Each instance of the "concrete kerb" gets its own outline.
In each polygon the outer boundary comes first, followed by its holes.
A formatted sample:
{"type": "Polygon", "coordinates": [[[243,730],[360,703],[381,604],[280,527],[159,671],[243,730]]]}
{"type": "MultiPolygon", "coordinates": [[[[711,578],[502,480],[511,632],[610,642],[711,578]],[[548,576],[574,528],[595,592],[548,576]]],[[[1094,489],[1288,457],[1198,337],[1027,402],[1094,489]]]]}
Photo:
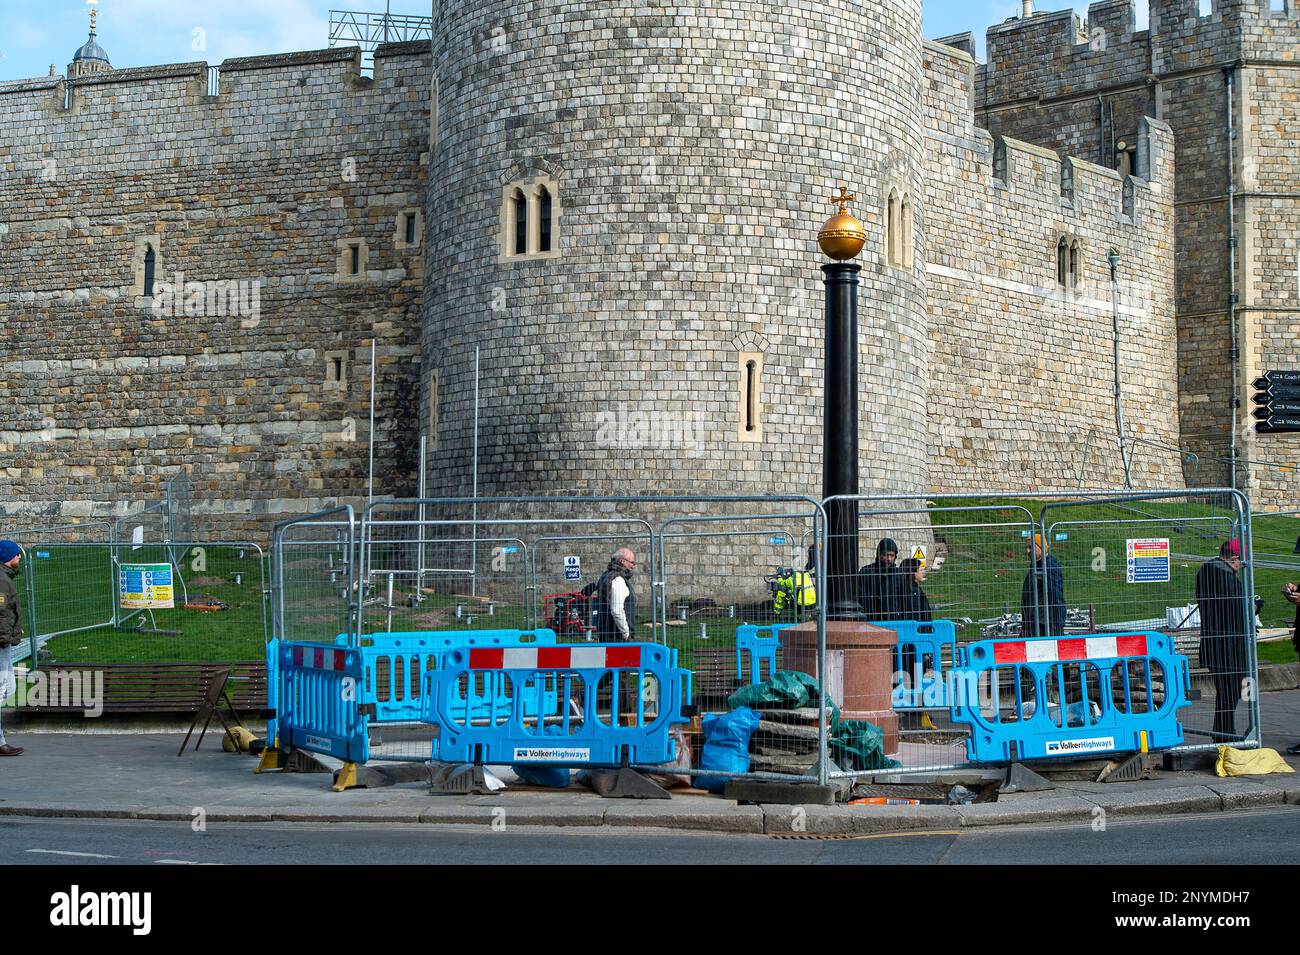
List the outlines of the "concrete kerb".
{"type": "MultiPolygon", "coordinates": [[[[683,805],[683,796],[668,802],[613,804],[593,800],[592,805],[530,805],[491,796],[470,797],[474,802],[452,801],[452,797],[434,797],[433,805],[393,807],[343,806],[332,808],[213,807],[204,812],[208,823],[286,822],[291,823],[419,824],[463,826],[629,827],[745,834],[836,836],[1046,823],[1088,823],[1095,818],[1098,808],[1113,816],[1157,815],[1225,811],[1300,803],[1300,784],[1291,789],[1235,780],[1217,780],[1211,784],[1141,792],[1037,796],[974,805],[866,806],[743,806],[728,802],[715,806],[683,805]]],[[[193,812],[173,807],[0,806],[0,815],[51,818],[84,818],[192,822],[193,812]]]]}
{"type": "Polygon", "coordinates": [[[483,796],[431,795],[425,782],[407,782],[372,790],[331,793],[329,775],[252,774],[253,759],[207,750],[178,761],[172,738],[66,736],[46,736],[30,755],[7,762],[0,777],[0,817],[143,820],[189,825],[199,812],[208,823],[419,824],[471,827],[545,826],[635,828],[759,835],[853,837],[876,833],[933,831],[1022,824],[1088,824],[1100,809],[1113,816],[1165,815],[1300,805],[1300,774],[1222,779],[1203,773],[1163,773],[1156,779],[1125,783],[1062,782],[1053,793],[1005,795],[998,802],[960,806],[744,805],[722,798],[677,789],[671,800],[604,800],[582,787],[551,791],[517,785],[483,796]]]}

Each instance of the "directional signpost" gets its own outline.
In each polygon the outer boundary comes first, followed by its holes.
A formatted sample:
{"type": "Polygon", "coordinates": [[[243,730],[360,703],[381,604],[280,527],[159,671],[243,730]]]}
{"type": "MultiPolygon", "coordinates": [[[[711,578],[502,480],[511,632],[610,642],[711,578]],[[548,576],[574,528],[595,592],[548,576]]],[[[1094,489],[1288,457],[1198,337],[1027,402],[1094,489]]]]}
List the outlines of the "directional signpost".
{"type": "Polygon", "coordinates": [[[1262,434],[1300,433],[1300,371],[1269,371],[1265,375],[1254,380],[1253,385],[1256,391],[1251,401],[1257,406],[1252,413],[1257,422],[1256,432],[1262,434]]]}

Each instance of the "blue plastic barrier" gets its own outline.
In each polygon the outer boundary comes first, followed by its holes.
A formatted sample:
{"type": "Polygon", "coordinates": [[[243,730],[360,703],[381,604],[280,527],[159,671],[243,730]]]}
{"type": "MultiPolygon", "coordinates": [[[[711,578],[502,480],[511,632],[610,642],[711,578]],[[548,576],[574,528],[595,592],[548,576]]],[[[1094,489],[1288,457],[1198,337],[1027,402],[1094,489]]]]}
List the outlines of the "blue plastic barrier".
{"type": "Polygon", "coordinates": [[[267,670],[267,707],[271,714],[268,719],[266,740],[269,746],[273,746],[278,737],[279,684],[280,680],[278,661],[279,663],[280,642],[278,638],[273,638],[267,643],[265,651],[267,670]]]}
{"type": "Polygon", "coordinates": [[[1188,659],[1176,651],[1170,636],[1150,631],[1116,635],[979,641],[961,648],[959,663],[950,680],[952,722],[971,727],[966,756],[973,762],[995,762],[1148,751],[1182,744],[1183,730],[1177,711],[1189,703],[1188,659]]]}
{"type": "Polygon", "coordinates": [[[949,708],[950,703],[947,692],[947,675],[955,659],[956,627],[951,620],[936,620],[931,622],[911,621],[880,621],[873,624],[896,631],[898,638],[894,666],[895,673],[907,673],[907,682],[895,686],[892,697],[893,707],[896,711],[906,711],[949,708]],[[946,665],[944,654],[945,647],[948,654],[946,665]],[[917,678],[918,664],[922,674],[917,678]]]}
{"type": "Polygon", "coordinates": [[[775,624],[761,627],[756,625],[745,624],[737,627],[735,635],[737,678],[739,682],[757,684],[770,677],[777,671],[777,652],[780,646],[779,632],[790,624],[775,624]],[[766,678],[762,674],[761,664],[764,660],[768,663],[768,672],[766,678]],[[744,665],[744,653],[749,653],[750,666],[747,671],[744,665]]]}
{"type": "MultiPolygon", "coordinates": [[[[417,722],[422,716],[422,678],[424,673],[440,667],[446,654],[454,649],[469,647],[518,647],[555,645],[557,639],[554,630],[540,628],[534,631],[511,630],[388,632],[370,634],[360,639],[365,669],[363,701],[374,706],[373,723],[417,722]]],[[[527,703],[531,712],[539,712],[554,696],[553,692],[548,696],[535,693],[527,703]]],[[[489,701],[475,691],[472,681],[470,685],[477,717],[487,713],[489,701]]],[[[335,640],[341,645],[347,645],[348,635],[341,635],[335,640]]]]}
{"type": "Polygon", "coordinates": [[[330,755],[349,762],[364,763],[368,757],[368,732],[358,689],[363,678],[363,662],[360,650],[327,644],[283,643],[278,645],[277,663],[278,677],[276,723],[280,750],[298,749],[330,755]]]}
{"type": "Polygon", "coordinates": [[[441,669],[425,672],[425,720],[440,727],[432,749],[432,759],[450,762],[584,766],[644,765],[664,763],[676,759],[676,747],[669,728],[686,721],[682,711],[690,699],[691,672],[677,667],[677,650],[650,643],[620,643],[508,648],[461,648],[449,652],[441,669]],[[614,717],[628,685],[640,688],[648,676],[656,679],[659,705],[654,718],[647,718],[643,696],[638,690],[634,725],[624,726],[614,717]],[[556,688],[555,708],[539,715],[527,714],[520,688],[546,683],[556,688]],[[488,684],[489,711],[481,718],[469,707],[459,685],[482,677],[488,684]],[[597,703],[602,682],[608,679],[610,686],[610,712],[602,713],[597,703]]]}

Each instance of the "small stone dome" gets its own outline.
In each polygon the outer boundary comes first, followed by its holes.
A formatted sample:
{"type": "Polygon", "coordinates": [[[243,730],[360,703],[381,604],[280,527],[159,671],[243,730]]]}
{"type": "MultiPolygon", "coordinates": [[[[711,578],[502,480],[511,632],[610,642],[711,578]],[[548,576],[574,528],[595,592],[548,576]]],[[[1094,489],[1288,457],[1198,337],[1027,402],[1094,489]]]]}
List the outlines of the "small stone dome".
{"type": "Polygon", "coordinates": [[[92,10],[89,38],[85,44],[76,51],[70,64],[68,70],[69,77],[74,78],[95,73],[110,71],[112,67],[106,52],[97,42],[96,21],[97,11],[92,10]]]}
{"type": "Polygon", "coordinates": [[[72,62],[92,61],[102,63],[106,65],[111,65],[108,56],[96,40],[96,34],[92,32],[87,42],[75,52],[72,62]]]}

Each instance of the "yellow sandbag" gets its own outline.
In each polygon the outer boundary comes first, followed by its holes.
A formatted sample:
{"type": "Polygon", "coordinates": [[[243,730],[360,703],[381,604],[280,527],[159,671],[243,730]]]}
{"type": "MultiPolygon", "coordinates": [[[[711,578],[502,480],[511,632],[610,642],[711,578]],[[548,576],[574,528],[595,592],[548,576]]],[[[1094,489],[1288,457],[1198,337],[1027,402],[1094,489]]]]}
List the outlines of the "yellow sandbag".
{"type": "Polygon", "coordinates": [[[227,752],[236,752],[236,741],[240,752],[248,752],[251,742],[256,738],[253,733],[241,725],[232,728],[229,734],[222,733],[222,749],[227,752]],[[233,741],[230,734],[234,735],[235,739],[233,741]]]}
{"type": "Polygon", "coordinates": [[[1219,745],[1216,772],[1219,777],[1272,774],[1277,773],[1295,773],[1294,769],[1289,766],[1276,750],[1264,748],[1243,750],[1219,745]]]}

